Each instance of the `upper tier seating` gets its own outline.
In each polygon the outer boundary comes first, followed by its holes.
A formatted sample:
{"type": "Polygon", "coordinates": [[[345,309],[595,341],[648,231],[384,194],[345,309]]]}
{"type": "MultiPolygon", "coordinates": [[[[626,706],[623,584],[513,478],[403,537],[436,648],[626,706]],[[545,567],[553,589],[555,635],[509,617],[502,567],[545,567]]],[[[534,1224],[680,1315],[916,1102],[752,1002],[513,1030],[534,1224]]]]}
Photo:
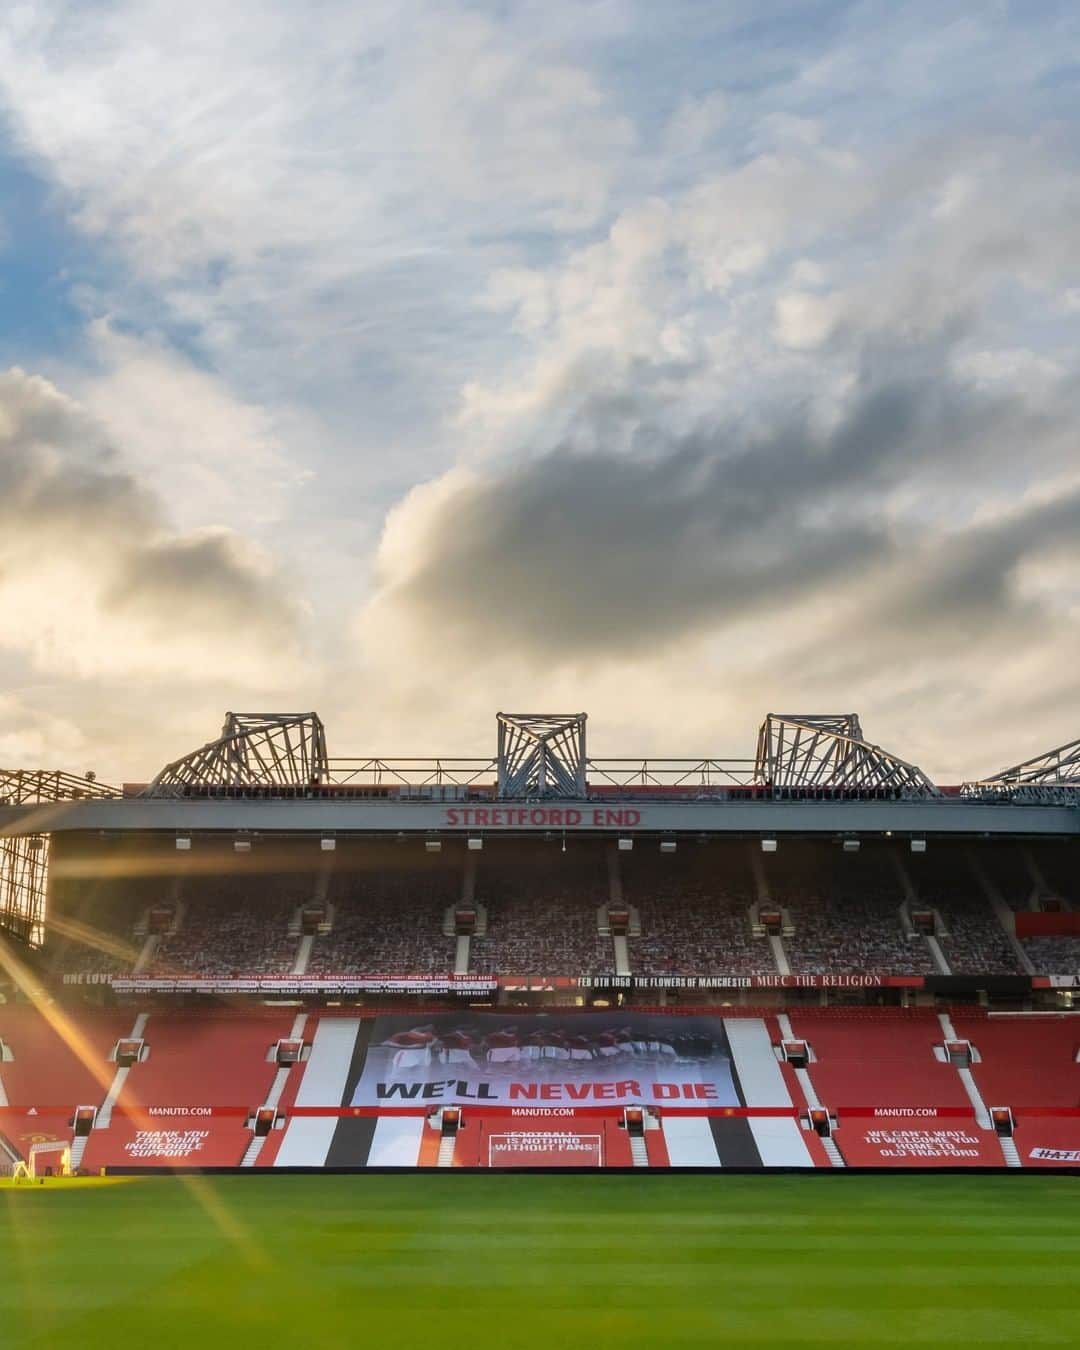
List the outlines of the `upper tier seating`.
{"type": "Polygon", "coordinates": [[[470,972],[478,974],[603,975],[613,971],[612,941],[599,934],[596,909],[608,901],[610,890],[603,853],[593,849],[564,854],[554,842],[546,845],[524,844],[512,850],[486,849],[476,876],[476,897],[487,909],[487,935],[473,939],[470,972]]]}
{"type": "Polygon", "coordinates": [[[177,933],[163,937],[154,958],[153,973],[165,975],[185,974],[227,978],[253,974],[282,975],[289,973],[296,956],[298,938],[289,935],[289,924],[297,904],[295,895],[272,893],[253,899],[224,885],[208,894],[185,898],[182,925],[177,933]]]}
{"type": "Polygon", "coordinates": [[[454,968],[454,939],[442,935],[444,912],[461,897],[461,859],[435,857],[410,861],[391,848],[347,851],[338,860],[327,897],[332,907],[332,930],[316,939],[306,974],[313,976],[351,975],[356,976],[449,974],[454,968]]]}
{"type": "Polygon", "coordinates": [[[913,855],[908,865],[920,905],[934,908],[940,914],[944,930],[940,938],[941,949],[953,974],[1014,974],[1022,972],[1017,956],[972,867],[968,848],[945,845],[929,850],[925,855],[913,855]]]}
{"type": "Polygon", "coordinates": [[[640,975],[729,973],[742,975],[777,972],[768,939],[753,936],[749,913],[755,895],[745,847],[717,845],[702,849],[683,848],[682,853],[666,857],[644,848],[619,858],[624,900],[639,910],[641,934],[628,940],[631,971],[640,975]]]}

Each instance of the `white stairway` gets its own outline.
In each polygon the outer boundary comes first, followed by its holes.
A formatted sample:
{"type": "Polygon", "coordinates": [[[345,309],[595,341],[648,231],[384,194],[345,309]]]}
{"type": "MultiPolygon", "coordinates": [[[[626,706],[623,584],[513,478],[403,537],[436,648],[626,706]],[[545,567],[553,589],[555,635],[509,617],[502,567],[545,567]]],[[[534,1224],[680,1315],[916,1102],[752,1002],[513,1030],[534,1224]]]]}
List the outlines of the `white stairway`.
{"type": "Polygon", "coordinates": [[[1006,1137],[998,1136],[998,1142],[1007,1166],[1020,1168],[1023,1164],[1019,1152],[1013,1139],[1006,1137]]]}
{"type": "Polygon", "coordinates": [[[821,1142],[822,1146],[833,1167],[842,1168],[847,1166],[841,1154],[835,1141],[830,1137],[822,1137],[821,1142]]]}
{"type": "Polygon", "coordinates": [[[132,968],[132,976],[142,975],[150,966],[160,944],[160,935],[151,933],[147,936],[132,968]]]}
{"type": "MultiPolygon", "coordinates": [[[[990,1116],[969,1067],[957,1067],[957,1071],[975,1113],[976,1121],[980,1128],[987,1129],[991,1127],[990,1116]]],[[[947,1041],[960,1039],[957,1034],[948,1014],[938,1014],[938,1020],[947,1041]]]]}
{"type": "MultiPolygon", "coordinates": [[[[104,1129],[110,1126],[113,1109],[131,1069],[118,1066],[108,1092],[95,1118],[94,1129],[104,1129]]],[[[140,1013],[136,1018],[129,1036],[137,1040],[142,1038],[150,1014],[140,1013]]]]}
{"type": "Polygon", "coordinates": [[[985,897],[993,910],[1011,949],[1019,962],[1022,970],[1030,976],[1036,973],[1034,965],[1016,935],[1014,913],[989,875],[974,851],[969,850],[968,855],[969,866],[979,883],[985,897]]]}
{"type": "Polygon", "coordinates": [[[768,939],[778,973],[782,975],[788,975],[792,974],[781,936],[770,935],[768,939]]]}
{"type": "Polygon", "coordinates": [[[925,941],[938,972],[949,976],[952,972],[943,951],[937,938],[932,936],[925,936],[925,941]]]}
{"type": "Polygon", "coordinates": [[[456,1136],[448,1135],[440,1139],[436,1166],[441,1167],[452,1167],[456,1141],[456,1136]]]}
{"type": "Polygon", "coordinates": [[[615,935],[612,939],[614,953],[615,971],[618,976],[627,976],[631,974],[627,937],[622,935],[615,935]]]}
{"type": "Polygon", "coordinates": [[[455,958],[455,964],[454,971],[455,975],[467,975],[469,971],[471,944],[470,934],[459,934],[456,939],[455,958]]]}
{"type": "Polygon", "coordinates": [[[252,1167],[255,1163],[264,1143],[264,1137],[253,1136],[241,1160],[241,1167],[252,1167]]]}
{"type": "Polygon", "coordinates": [[[70,1150],[70,1166],[73,1173],[77,1172],[81,1165],[83,1156],[85,1152],[88,1142],[88,1136],[72,1138],[70,1150]]]}
{"type": "Polygon", "coordinates": [[[648,1155],[644,1137],[640,1135],[630,1135],[630,1148],[633,1167],[649,1167],[648,1155]]]}
{"type": "Polygon", "coordinates": [[[315,939],[314,935],[309,934],[301,937],[297,950],[297,954],[290,972],[294,976],[302,976],[306,973],[310,960],[315,939]]]}
{"type": "MultiPolygon", "coordinates": [[[[792,1067],[809,1109],[821,1109],[821,1104],[807,1069],[792,1067]]],[[[835,1142],[831,1137],[827,1138],[821,1138],[823,1148],[833,1167],[844,1168],[846,1164],[835,1142]]],[[[786,1040],[797,1040],[788,1014],[782,1012],[777,1018],[782,1037],[786,1040]]]]}
{"type": "MultiPolygon", "coordinates": [[[[276,1109],[287,1082],[291,1066],[283,1066],[278,1068],[272,1085],[262,1106],[276,1109]]],[[[241,1160],[241,1167],[251,1167],[255,1165],[265,1140],[265,1136],[261,1137],[254,1134],[241,1160]]],[[[290,1039],[298,1040],[302,1038],[307,1019],[307,1014],[302,1013],[296,1015],[290,1031],[290,1039]]]]}

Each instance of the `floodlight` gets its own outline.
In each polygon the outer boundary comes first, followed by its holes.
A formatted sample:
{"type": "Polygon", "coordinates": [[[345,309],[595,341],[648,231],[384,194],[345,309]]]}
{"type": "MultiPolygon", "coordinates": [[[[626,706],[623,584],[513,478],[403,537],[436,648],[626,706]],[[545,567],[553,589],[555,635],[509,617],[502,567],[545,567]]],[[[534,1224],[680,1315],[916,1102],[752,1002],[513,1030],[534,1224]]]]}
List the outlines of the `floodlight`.
{"type": "Polygon", "coordinates": [[[843,851],[850,853],[855,853],[860,850],[861,842],[858,838],[849,838],[843,840],[842,845],[843,851]]]}
{"type": "Polygon", "coordinates": [[[436,853],[441,852],[442,844],[440,840],[434,839],[425,840],[425,850],[430,853],[436,853]]]}
{"type": "Polygon", "coordinates": [[[483,848],[483,839],[480,837],[469,837],[467,841],[467,847],[469,851],[481,851],[483,848]]]}
{"type": "Polygon", "coordinates": [[[320,840],[320,847],[322,851],[336,851],[336,839],[333,837],[322,837],[320,840]]]}
{"type": "Polygon", "coordinates": [[[236,838],[233,842],[234,850],[238,853],[246,853],[251,851],[252,845],[250,840],[236,838]]]}
{"type": "Polygon", "coordinates": [[[779,844],[775,838],[763,838],[761,841],[761,848],[763,852],[772,853],[776,852],[779,844]]]}
{"type": "Polygon", "coordinates": [[[622,837],[618,839],[617,846],[619,851],[631,851],[633,848],[633,838],[622,837]]]}
{"type": "Polygon", "coordinates": [[[913,853],[925,853],[927,848],[926,840],[913,838],[910,842],[910,851],[913,853]]]}
{"type": "Polygon", "coordinates": [[[665,839],[660,841],[659,849],[661,853],[668,853],[668,854],[676,852],[677,844],[675,840],[669,840],[665,839]]]}
{"type": "Polygon", "coordinates": [[[191,849],[191,838],[187,836],[177,836],[175,840],[175,846],[177,850],[183,851],[187,851],[191,849]]]}

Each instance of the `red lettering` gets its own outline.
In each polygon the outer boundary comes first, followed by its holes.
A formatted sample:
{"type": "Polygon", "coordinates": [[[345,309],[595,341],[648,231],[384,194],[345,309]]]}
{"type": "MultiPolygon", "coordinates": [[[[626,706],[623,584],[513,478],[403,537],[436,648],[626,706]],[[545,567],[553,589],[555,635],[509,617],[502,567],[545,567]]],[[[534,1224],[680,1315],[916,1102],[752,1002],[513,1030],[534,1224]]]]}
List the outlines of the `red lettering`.
{"type": "Polygon", "coordinates": [[[596,1098],[601,1099],[615,1098],[615,1084],[608,1082],[602,1082],[594,1085],[594,1094],[596,1098]]]}
{"type": "Polygon", "coordinates": [[[541,1100],[561,1100],[562,1092],[563,1085],[558,1083],[549,1083],[540,1085],[540,1096],[541,1100]]]}
{"type": "Polygon", "coordinates": [[[489,811],[485,808],[477,808],[475,811],[475,823],[478,825],[488,825],[489,811]]]}
{"type": "Polygon", "coordinates": [[[538,1085],[534,1083],[527,1084],[516,1082],[511,1082],[509,1086],[509,1095],[511,1100],[522,1098],[531,1099],[535,1099],[537,1095],[537,1089],[538,1085]]]}
{"type": "Polygon", "coordinates": [[[552,826],[561,826],[563,822],[563,813],[561,809],[551,809],[549,813],[549,818],[548,823],[552,826]]]}
{"type": "Polygon", "coordinates": [[[658,1082],[653,1084],[653,1096],[659,1100],[667,1100],[679,1097],[679,1084],[663,1083],[658,1082]]]}
{"type": "Polygon", "coordinates": [[[568,1097],[572,1100],[582,1100],[588,1097],[592,1089],[592,1085],[587,1083],[583,1084],[571,1084],[566,1084],[566,1090],[568,1097]]]}
{"type": "Polygon", "coordinates": [[[631,1096],[641,1096],[641,1091],[640,1084],[635,1080],[625,1080],[617,1084],[618,1097],[631,1096]]]}
{"type": "Polygon", "coordinates": [[[698,1083],[694,1085],[695,1091],[695,1095],[700,1099],[713,1099],[717,1097],[717,1093],[715,1085],[710,1083],[698,1083]]]}
{"type": "Polygon", "coordinates": [[[547,824],[546,817],[547,813],[541,809],[535,809],[530,812],[530,823],[535,826],[541,826],[547,824]]]}
{"type": "Polygon", "coordinates": [[[565,814],[565,823],[567,827],[572,827],[580,824],[582,819],[581,812],[576,809],[568,809],[565,814]]]}
{"type": "Polygon", "coordinates": [[[641,814],[639,810],[632,808],[628,808],[623,813],[623,824],[626,826],[635,826],[640,824],[641,814]]]}
{"type": "Polygon", "coordinates": [[[446,818],[446,822],[448,826],[456,826],[458,823],[458,810],[454,808],[447,809],[446,818]]]}

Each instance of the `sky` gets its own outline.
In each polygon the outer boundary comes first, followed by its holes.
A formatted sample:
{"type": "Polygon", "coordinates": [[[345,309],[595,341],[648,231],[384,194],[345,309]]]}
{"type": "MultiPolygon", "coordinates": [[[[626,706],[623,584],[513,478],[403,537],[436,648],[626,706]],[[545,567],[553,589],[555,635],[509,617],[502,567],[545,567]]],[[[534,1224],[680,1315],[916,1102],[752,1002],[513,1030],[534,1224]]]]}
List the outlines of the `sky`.
{"type": "Polygon", "coordinates": [[[319,711],[334,755],[489,754],[497,712],[588,712],[591,753],[749,756],[765,713],[859,713],[866,734],[945,783],[983,776],[1080,734],[1080,9],[1072,0],[344,0],[13,0],[0,15],[0,767],[93,768],[104,781],[139,780],[216,735],[226,711],[319,711]]]}

